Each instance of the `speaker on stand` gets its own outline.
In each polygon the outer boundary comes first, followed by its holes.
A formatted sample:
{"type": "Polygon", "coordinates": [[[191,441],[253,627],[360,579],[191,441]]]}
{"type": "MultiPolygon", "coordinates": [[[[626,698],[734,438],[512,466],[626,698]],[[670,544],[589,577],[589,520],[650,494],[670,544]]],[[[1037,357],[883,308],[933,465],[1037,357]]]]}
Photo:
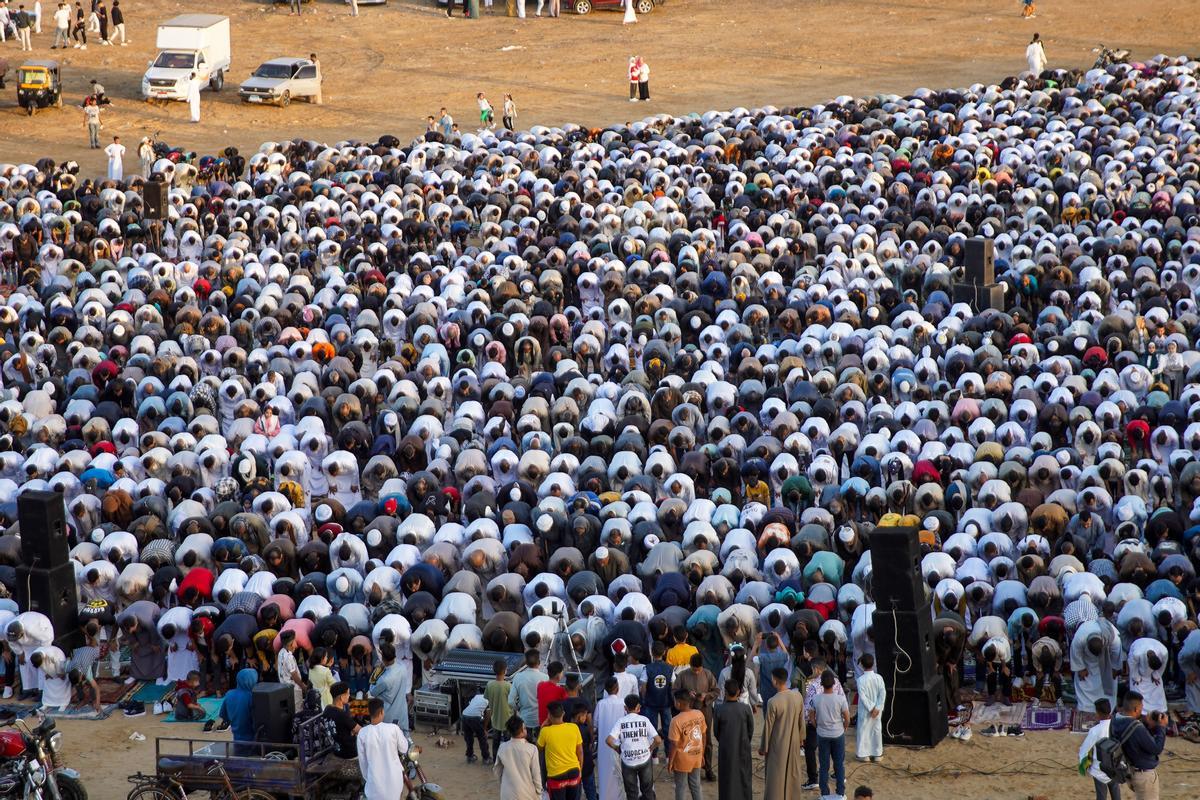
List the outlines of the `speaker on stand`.
{"type": "Polygon", "coordinates": [[[69,558],[69,544],[63,495],[57,492],[30,490],[18,495],[18,517],[23,563],[15,569],[17,576],[15,598],[20,610],[41,612],[50,620],[54,631],[56,645],[68,653],[83,643],[78,616],[78,593],[74,567],[69,558]]]}
{"type": "Polygon", "coordinates": [[[937,669],[933,633],[933,614],[925,583],[921,580],[919,539],[916,527],[885,527],[876,529],[871,536],[872,593],[876,606],[872,620],[877,671],[884,680],[888,693],[882,716],[884,743],[896,745],[932,747],[945,738],[949,730],[942,679],[937,669]]]}

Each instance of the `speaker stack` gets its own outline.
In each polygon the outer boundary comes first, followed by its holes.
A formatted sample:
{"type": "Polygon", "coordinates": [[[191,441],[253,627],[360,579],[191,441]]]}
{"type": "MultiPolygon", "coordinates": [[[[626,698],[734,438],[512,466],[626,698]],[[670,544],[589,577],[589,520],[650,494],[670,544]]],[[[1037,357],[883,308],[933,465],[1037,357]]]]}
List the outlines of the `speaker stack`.
{"type": "Polygon", "coordinates": [[[256,684],[252,691],[252,715],[257,741],[269,743],[287,743],[292,741],[292,724],[295,713],[295,696],[292,686],[281,683],[266,682],[256,684]]]}
{"type": "Polygon", "coordinates": [[[870,541],[873,587],[872,592],[876,605],[872,622],[877,672],[884,679],[888,692],[882,716],[884,742],[895,745],[933,747],[948,734],[948,720],[941,675],[937,669],[934,649],[932,608],[925,584],[921,579],[918,531],[912,527],[885,527],[874,530],[870,541]]]}
{"type": "Polygon", "coordinates": [[[144,219],[162,221],[168,219],[167,207],[168,195],[165,183],[157,180],[150,180],[143,183],[143,200],[144,204],[143,215],[144,219]]]}
{"type": "Polygon", "coordinates": [[[952,301],[967,303],[976,311],[991,308],[1001,310],[1005,309],[1004,286],[995,281],[994,244],[991,239],[973,238],[965,242],[965,282],[955,283],[952,288],[952,301]]]}
{"type": "Polygon", "coordinates": [[[51,621],[56,638],[54,643],[68,653],[83,643],[78,621],[78,595],[74,568],[69,559],[69,544],[63,495],[53,491],[26,491],[18,496],[18,515],[23,563],[17,567],[16,600],[21,611],[39,611],[51,621]]]}

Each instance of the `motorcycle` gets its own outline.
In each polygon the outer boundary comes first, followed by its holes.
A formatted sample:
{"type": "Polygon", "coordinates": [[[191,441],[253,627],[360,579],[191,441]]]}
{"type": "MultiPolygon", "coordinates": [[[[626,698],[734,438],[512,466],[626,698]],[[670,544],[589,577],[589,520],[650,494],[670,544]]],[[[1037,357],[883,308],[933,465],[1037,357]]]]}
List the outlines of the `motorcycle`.
{"type": "Polygon", "coordinates": [[[405,753],[401,753],[401,759],[404,770],[406,792],[404,796],[405,800],[443,800],[443,790],[438,784],[428,782],[419,764],[420,747],[413,746],[405,753]]]}
{"type": "Polygon", "coordinates": [[[55,730],[57,725],[52,718],[45,717],[35,726],[12,717],[0,720],[0,726],[17,728],[8,730],[0,730],[0,800],[87,800],[87,792],[77,771],[57,764],[58,755],[61,751],[63,734],[55,730]]]}
{"type": "Polygon", "coordinates": [[[1095,62],[1093,66],[1094,69],[1105,69],[1111,65],[1128,63],[1131,52],[1127,49],[1118,49],[1108,48],[1102,44],[1097,47],[1092,49],[1092,52],[1098,54],[1095,62]]]}

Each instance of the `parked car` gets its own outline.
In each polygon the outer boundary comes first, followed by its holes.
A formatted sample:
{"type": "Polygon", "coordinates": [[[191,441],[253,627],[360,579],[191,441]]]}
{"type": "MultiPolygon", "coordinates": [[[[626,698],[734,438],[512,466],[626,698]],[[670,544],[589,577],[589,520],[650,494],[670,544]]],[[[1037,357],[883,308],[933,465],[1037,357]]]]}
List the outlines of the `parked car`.
{"type": "MultiPolygon", "coordinates": [[[[624,11],[624,0],[567,0],[567,6],[578,15],[587,14],[594,9],[599,9],[624,11]]],[[[648,14],[658,6],[663,5],[666,0],[635,0],[635,9],[638,15],[648,14]]]]}
{"type": "Polygon", "coordinates": [[[283,57],[269,60],[258,67],[247,80],[240,85],[238,93],[244,103],[276,104],[282,107],[288,106],[293,99],[304,98],[310,102],[321,103],[321,77],[317,65],[307,58],[283,57]]]}

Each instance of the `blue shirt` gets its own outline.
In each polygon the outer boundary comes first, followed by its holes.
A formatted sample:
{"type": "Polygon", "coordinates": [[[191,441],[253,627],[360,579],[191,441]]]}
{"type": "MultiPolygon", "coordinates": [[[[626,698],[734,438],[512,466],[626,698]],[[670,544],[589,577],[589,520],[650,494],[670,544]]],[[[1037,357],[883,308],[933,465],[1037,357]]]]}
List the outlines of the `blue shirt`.
{"type": "MultiPolygon", "coordinates": [[[[1130,736],[1123,746],[1123,750],[1130,765],[1137,770],[1152,770],[1157,767],[1160,755],[1165,746],[1165,728],[1161,726],[1152,732],[1143,723],[1130,736]]],[[[1132,718],[1121,715],[1113,716],[1110,733],[1111,737],[1119,740],[1133,722],[1132,718]]]]}

